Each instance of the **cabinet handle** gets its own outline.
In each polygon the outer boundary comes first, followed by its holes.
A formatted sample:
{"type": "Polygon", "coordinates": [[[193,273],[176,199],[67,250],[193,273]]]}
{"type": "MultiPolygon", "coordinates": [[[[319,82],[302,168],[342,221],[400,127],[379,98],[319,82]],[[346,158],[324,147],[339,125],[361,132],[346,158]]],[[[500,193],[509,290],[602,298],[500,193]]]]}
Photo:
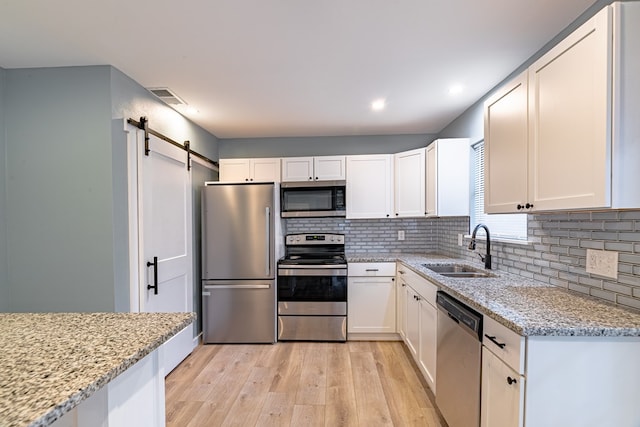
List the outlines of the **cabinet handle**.
{"type": "Polygon", "coordinates": [[[517,206],[517,210],[520,210],[524,208],[524,205],[522,205],[518,204],[517,206]]]}
{"type": "Polygon", "coordinates": [[[386,214],[387,219],[390,215],[388,214],[386,214]]]}
{"type": "Polygon", "coordinates": [[[489,336],[488,334],[484,334],[484,336],[490,340],[495,344],[502,349],[504,349],[506,345],[505,343],[501,343],[496,340],[496,336],[489,336]]]}
{"type": "Polygon", "coordinates": [[[313,178],[311,177],[309,177],[309,180],[313,180],[313,178]]]}
{"type": "Polygon", "coordinates": [[[507,383],[510,385],[518,383],[516,379],[509,376],[507,378],[507,383]]]}
{"type": "Polygon", "coordinates": [[[526,203],[525,207],[528,209],[531,208],[533,208],[534,205],[529,203],[526,203]]]}
{"type": "Polygon", "coordinates": [[[319,180],[319,178],[317,177],[315,177],[315,180],[319,180]]]}
{"type": "Polygon", "coordinates": [[[398,273],[401,274],[405,274],[405,271],[401,270],[398,270],[398,273]]]}
{"type": "Polygon", "coordinates": [[[379,269],[366,269],[367,272],[375,272],[379,271],[379,269]]]}
{"type": "Polygon", "coordinates": [[[402,287],[406,287],[406,284],[404,283],[401,284],[402,287]]]}
{"type": "Polygon", "coordinates": [[[399,213],[394,214],[397,216],[399,216],[399,213]]]}
{"type": "Polygon", "coordinates": [[[153,262],[147,262],[147,267],[152,267],[153,265],[154,271],[154,284],[152,285],[147,285],[147,289],[150,290],[150,289],[154,289],[154,294],[157,295],[158,293],[158,258],[159,257],[155,256],[153,258],[153,262]]]}
{"type": "Polygon", "coordinates": [[[245,181],[247,182],[250,180],[247,178],[245,178],[245,181]]]}

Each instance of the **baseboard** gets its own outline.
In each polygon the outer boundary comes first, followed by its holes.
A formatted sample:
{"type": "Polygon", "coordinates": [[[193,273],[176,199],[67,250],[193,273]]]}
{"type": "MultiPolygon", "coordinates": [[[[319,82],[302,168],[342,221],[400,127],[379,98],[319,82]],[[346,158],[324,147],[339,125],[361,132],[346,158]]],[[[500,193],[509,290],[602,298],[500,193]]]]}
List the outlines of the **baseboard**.
{"type": "Polygon", "coordinates": [[[398,333],[348,333],[347,338],[348,341],[403,341],[398,333]]]}

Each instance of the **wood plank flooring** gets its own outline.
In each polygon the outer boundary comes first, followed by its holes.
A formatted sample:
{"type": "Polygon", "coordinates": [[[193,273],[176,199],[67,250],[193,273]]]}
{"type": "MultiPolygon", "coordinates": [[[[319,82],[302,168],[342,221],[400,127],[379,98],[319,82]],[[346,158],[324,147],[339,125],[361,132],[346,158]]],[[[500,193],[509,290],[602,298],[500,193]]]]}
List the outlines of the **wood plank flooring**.
{"type": "Polygon", "coordinates": [[[434,407],[433,396],[401,342],[368,342],[352,341],[344,343],[280,342],[274,345],[201,345],[166,378],[166,418],[168,427],[231,426],[401,426],[446,427],[434,407]]]}

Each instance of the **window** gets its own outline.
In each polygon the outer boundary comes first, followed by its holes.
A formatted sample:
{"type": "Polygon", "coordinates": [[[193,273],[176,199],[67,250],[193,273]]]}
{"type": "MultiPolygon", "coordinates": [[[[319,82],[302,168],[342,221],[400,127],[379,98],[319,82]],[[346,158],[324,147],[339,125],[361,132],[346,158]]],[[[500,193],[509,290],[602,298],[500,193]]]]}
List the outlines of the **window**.
{"type": "Polygon", "coordinates": [[[489,215],[484,212],[484,140],[473,146],[474,152],[474,179],[472,197],[471,228],[473,229],[477,224],[481,223],[485,224],[489,228],[492,238],[505,239],[523,241],[527,241],[527,214],[493,214],[489,215]]]}

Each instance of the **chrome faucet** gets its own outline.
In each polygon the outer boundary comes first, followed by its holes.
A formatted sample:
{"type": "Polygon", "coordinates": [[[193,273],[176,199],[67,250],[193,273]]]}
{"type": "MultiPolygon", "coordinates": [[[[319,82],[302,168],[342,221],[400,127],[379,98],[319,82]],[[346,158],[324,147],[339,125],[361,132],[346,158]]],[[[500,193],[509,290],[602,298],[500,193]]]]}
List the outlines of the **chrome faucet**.
{"type": "Polygon", "coordinates": [[[484,263],[486,269],[491,269],[490,241],[490,235],[488,227],[486,225],[479,223],[481,224],[477,224],[472,233],[471,237],[471,241],[469,245],[469,250],[475,250],[476,246],[476,234],[479,228],[484,228],[486,235],[486,253],[484,256],[480,254],[479,255],[481,259],[484,263]]]}

